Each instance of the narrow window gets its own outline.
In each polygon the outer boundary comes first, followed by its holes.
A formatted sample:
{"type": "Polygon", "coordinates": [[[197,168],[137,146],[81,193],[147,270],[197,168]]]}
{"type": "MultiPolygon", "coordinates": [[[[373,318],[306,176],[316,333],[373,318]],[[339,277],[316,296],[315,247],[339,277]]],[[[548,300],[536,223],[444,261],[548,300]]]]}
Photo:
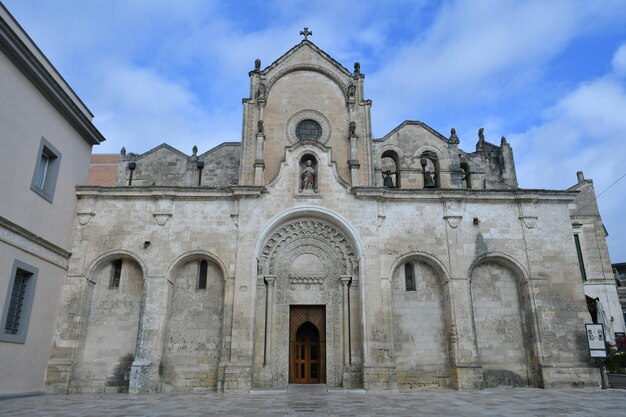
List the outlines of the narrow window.
{"type": "Polygon", "coordinates": [[[578,234],[574,234],[574,238],[578,259],[581,276],[583,281],[587,281],[587,280],[584,263],[583,256],[580,243],[579,236],[578,234]]]}
{"type": "Polygon", "coordinates": [[[416,291],[414,272],[413,264],[409,262],[405,264],[405,290],[408,291],[416,291]]]}
{"type": "Polygon", "coordinates": [[[2,320],[3,328],[0,334],[0,340],[19,343],[24,343],[34,296],[35,283],[38,269],[19,261],[15,260],[10,279],[4,308],[2,314],[2,320]]]}
{"type": "Polygon", "coordinates": [[[119,288],[122,268],[122,262],[123,262],[120,258],[119,260],[115,260],[112,264],[112,273],[110,283],[110,288],[119,288]]]}
{"type": "Polygon", "coordinates": [[[31,189],[42,197],[52,203],[54,195],[60,164],[61,154],[52,144],[42,137],[38,152],[31,184],[31,189]]]}
{"type": "Polygon", "coordinates": [[[207,274],[208,264],[206,260],[202,260],[200,263],[199,274],[198,285],[198,289],[206,289],[207,281],[207,274]]]}
{"type": "Polygon", "coordinates": [[[33,274],[18,268],[16,272],[7,315],[5,326],[5,333],[14,335],[17,334],[20,323],[20,318],[22,317],[22,313],[28,278],[33,274]]]}
{"type": "Polygon", "coordinates": [[[468,164],[466,163],[461,163],[460,166],[463,172],[462,185],[463,183],[464,188],[468,189],[472,189],[471,188],[470,169],[468,164]]]}

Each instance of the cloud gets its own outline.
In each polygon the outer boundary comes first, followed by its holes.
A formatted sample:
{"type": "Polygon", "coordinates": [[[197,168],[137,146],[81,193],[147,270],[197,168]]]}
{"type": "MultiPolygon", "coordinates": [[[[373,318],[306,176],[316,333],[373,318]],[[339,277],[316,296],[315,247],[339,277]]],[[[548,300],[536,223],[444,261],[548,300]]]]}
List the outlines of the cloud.
{"type": "MultiPolygon", "coordinates": [[[[608,244],[613,262],[625,261],[626,257],[626,237],[623,226],[623,206],[626,193],[626,177],[613,184],[626,173],[626,142],[623,137],[626,129],[626,85],[613,58],[613,71],[597,79],[581,84],[569,92],[550,108],[545,111],[543,121],[522,132],[508,136],[515,150],[518,177],[522,187],[535,188],[564,189],[576,183],[574,172],[584,170],[586,178],[594,179],[596,194],[605,193],[597,200],[606,227],[609,232],[608,244]]],[[[625,49],[623,44],[614,56],[619,58],[625,49]]]]}

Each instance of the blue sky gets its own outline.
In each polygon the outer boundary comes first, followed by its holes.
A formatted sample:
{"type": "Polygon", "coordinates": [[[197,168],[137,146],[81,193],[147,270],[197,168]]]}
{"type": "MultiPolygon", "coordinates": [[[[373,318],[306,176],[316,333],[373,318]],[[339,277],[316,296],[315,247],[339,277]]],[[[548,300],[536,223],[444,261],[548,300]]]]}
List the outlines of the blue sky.
{"type": "Polygon", "coordinates": [[[447,136],[451,127],[456,127],[463,150],[473,151],[480,126],[485,128],[486,139],[496,144],[505,135],[513,147],[520,187],[563,189],[575,184],[578,169],[594,182],[603,219],[610,235],[608,239],[612,262],[626,262],[626,227],[623,217],[626,199],[626,177],[612,184],[626,173],[626,1],[401,1],[301,1],[225,2],[197,0],[58,0],[4,0],[5,4],[96,116],[94,122],[108,140],[95,152],[118,152],[123,145],[130,152],[142,153],[164,141],[188,154],[195,144],[202,153],[224,141],[240,141],[242,98],[248,96],[248,73],[257,57],[267,66],[302,39],[298,34],[305,25],[314,32],[310,40],[351,70],[354,61],[361,61],[361,71],[366,74],[366,97],[373,100],[372,123],[375,137],[381,137],[405,120],[421,120],[447,136]]]}

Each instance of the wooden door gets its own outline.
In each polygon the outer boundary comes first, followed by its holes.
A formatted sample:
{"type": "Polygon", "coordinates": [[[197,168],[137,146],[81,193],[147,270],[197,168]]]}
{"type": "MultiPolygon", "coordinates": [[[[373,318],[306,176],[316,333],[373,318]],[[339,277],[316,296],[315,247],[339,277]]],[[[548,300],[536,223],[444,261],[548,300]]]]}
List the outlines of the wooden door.
{"type": "Polygon", "coordinates": [[[315,326],[310,322],[306,322],[300,326],[296,334],[295,351],[293,356],[295,361],[294,366],[294,383],[300,383],[307,384],[320,382],[320,341],[319,332],[315,326]]]}
{"type": "Polygon", "coordinates": [[[308,384],[324,383],[326,378],[325,371],[325,311],[324,306],[299,306],[291,308],[290,362],[290,383],[308,384]]]}

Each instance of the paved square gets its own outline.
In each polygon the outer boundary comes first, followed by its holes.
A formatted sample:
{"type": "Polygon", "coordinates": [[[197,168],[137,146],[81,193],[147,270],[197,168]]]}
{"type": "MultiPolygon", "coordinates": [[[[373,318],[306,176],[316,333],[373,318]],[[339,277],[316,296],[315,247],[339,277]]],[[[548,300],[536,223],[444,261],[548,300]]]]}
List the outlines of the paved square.
{"type": "Polygon", "coordinates": [[[6,400],[0,401],[0,416],[7,417],[20,416],[39,417],[66,416],[70,417],[121,416],[149,416],[153,417],[180,416],[380,416],[547,416],[626,416],[626,391],[613,389],[547,390],[527,388],[499,388],[475,391],[427,390],[404,393],[370,394],[350,394],[340,391],[327,393],[283,392],[269,392],[237,395],[216,393],[200,394],[163,394],[132,396],[124,394],[47,395],[6,400]]]}

